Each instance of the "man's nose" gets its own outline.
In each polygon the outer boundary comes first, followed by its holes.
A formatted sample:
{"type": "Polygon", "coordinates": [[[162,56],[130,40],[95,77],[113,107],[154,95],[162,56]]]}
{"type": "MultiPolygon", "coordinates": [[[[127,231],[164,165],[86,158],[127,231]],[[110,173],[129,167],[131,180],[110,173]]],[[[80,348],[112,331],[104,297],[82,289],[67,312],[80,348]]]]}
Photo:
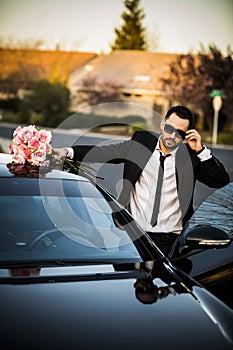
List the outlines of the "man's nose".
{"type": "Polygon", "coordinates": [[[170,137],[173,139],[177,138],[176,137],[176,132],[174,130],[174,132],[170,134],[170,137]]]}

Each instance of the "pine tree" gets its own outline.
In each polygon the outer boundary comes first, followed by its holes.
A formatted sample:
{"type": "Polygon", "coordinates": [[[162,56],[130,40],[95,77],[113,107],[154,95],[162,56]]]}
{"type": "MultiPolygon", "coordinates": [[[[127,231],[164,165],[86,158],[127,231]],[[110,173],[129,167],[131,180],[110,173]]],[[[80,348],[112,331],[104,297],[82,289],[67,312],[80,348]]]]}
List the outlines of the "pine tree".
{"type": "Polygon", "coordinates": [[[142,20],[143,20],[145,16],[144,11],[140,6],[141,0],[125,0],[124,4],[126,8],[124,12],[123,12],[121,16],[123,23],[121,27],[114,29],[116,36],[115,43],[111,46],[112,50],[146,50],[147,48],[145,29],[142,24],[142,20]]]}

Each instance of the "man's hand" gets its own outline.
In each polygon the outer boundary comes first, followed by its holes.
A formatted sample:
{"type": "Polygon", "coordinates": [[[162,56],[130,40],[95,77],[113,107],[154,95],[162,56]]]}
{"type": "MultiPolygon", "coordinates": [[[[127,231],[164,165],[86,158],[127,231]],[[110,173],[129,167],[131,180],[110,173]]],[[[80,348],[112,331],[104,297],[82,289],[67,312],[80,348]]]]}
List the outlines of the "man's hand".
{"type": "Polygon", "coordinates": [[[54,147],[53,151],[58,154],[54,155],[54,158],[58,160],[60,160],[66,157],[68,153],[68,150],[64,148],[59,148],[61,149],[55,148],[54,147]]]}
{"type": "Polygon", "coordinates": [[[201,136],[197,131],[196,129],[189,129],[191,130],[187,130],[186,134],[186,138],[185,139],[187,143],[188,143],[191,148],[192,149],[197,152],[201,151],[203,147],[203,145],[201,141],[201,136]]]}

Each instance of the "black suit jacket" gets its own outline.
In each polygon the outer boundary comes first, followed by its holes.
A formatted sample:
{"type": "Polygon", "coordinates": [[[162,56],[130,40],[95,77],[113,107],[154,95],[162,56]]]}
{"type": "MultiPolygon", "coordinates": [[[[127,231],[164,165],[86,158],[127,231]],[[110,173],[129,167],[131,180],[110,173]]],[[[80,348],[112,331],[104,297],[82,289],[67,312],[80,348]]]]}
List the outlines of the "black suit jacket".
{"type": "MultiPolygon", "coordinates": [[[[152,154],[158,141],[158,135],[149,131],[136,131],[131,139],[119,143],[101,146],[73,146],[74,154],[74,160],[91,163],[95,162],[100,163],[124,163],[123,178],[123,187],[118,199],[124,207],[128,207],[131,193],[144,168],[152,154]]],[[[230,179],[224,167],[214,156],[206,161],[201,162],[196,153],[190,148],[188,144],[181,144],[176,153],[176,175],[178,194],[181,209],[184,223],[189,219],[193,212],[192,204],[194,188],[196,180],[198,180],[209,187],[218,188],[222,187],[229,183],[230,179]]]]}

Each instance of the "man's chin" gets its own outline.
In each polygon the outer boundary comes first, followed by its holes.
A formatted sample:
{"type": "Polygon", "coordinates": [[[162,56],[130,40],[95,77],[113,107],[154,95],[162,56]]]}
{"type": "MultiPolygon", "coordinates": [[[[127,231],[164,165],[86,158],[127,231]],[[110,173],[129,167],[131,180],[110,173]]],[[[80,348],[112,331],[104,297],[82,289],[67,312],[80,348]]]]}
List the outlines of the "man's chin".
{"type": "Polygon", "coordinates": [[[172,150],[173,150],[178,146],[177,143],[172,140],[168,139],[164,140],[164,143],[163,143],[166,148],[171,151],[172,150]]]}

